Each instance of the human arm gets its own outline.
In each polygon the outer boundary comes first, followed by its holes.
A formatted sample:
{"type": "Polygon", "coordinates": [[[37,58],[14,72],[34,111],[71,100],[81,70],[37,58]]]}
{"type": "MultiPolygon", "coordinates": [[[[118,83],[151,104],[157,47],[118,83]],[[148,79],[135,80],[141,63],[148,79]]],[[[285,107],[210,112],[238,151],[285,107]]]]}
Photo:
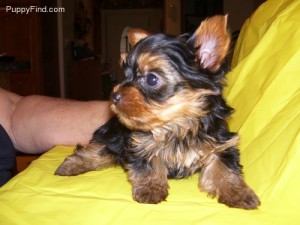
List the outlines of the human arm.
{"type": "Polygon", "coordinates": [[[56,145],[74,145],[79,143],[84,144],[88,143],[91,138],[94,131],[108,120],[112,115],[109,109],[109,102],[105,101],[80,101],[36,95],[22,97],[6,91],[0,88],[0,104],[3,105],[7,104],[5,111],[8,111],[4,116],[1,122],[13,141],[15,148],[23,152],[30,153],[40,153],[48,150],[56,145]],[[14,99],[10,102],[6,103],[9,98],[14,99]]]}

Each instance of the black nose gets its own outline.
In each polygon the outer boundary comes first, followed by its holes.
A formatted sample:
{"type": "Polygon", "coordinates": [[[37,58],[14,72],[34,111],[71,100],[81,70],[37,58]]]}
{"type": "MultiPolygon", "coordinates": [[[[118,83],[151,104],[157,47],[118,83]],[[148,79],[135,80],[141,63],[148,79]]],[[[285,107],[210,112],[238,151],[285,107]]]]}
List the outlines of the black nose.
{"type": "Polygon", "coordinates": [[[121,99],[121,94],[119,92],[115,92],[114,94],[113,92],[112,99],[115,104],[119,102],[121,99]]]}

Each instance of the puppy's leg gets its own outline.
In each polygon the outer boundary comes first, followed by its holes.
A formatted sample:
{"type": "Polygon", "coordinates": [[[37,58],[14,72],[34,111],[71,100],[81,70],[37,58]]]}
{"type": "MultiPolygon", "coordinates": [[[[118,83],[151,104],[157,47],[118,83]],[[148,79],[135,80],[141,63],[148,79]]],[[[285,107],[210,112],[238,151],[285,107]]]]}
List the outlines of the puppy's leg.
{"type": "Polygon", "coordinates": [[[230,207],[249,209],[254,209],[258,207],[260,203],[258,198],[253,191],[245,182],[243,178],[242,173],[238,161],[234,161],[235,159],[234,153],[231,155],[232,151],[238,151],[233,148],[229,152],[226,156],[226,160],[222,159],[222,155],[218,154],[214,154],[210,155],[201,171],[201,177],[199,181],[199,186],[201,190],[208,192],[209,195],[213,197],[218,196],[218,201],[225,204],[230,207]]]}
{"type": "Polygon", "coordinates": [[[128,165],[128,171],[129,179],[132,184],[133,188],[132,192],[134,200],[141,203],[148,203],[155,204],[165,200],[168,194],[167,168],[163,165],[159,158],[154,157],[150,163],[144,162],[139,162],[132,164],[128,165]]]}
{"type": "Polygon", "coordinates": [[[95,170],[110,166],[115,163],[115,156],[108,151],[103,144],[99,143],[94,143],[92,142],[85,146],[78,145],[74,151],[73,155],[68,156],[55,172],[55,175],[67,176],[71,176],[81,174],[86,172],[95,170]]]}

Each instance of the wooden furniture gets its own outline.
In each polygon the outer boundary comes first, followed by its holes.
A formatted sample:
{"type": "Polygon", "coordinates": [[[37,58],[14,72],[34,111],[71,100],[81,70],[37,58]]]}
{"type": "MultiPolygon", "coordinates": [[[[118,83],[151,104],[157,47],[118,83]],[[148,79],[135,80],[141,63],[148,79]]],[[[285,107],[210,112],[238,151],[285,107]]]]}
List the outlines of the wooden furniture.
{"type": "Polygon", "coordinates": [[[17,7],[23,7],[38,6],[40,2],[36,0],[24,1],[17,0],[9,1],[4,0],[0,2],[0,53],[5,53],[9,56],[14,56],[16,61],[30,62],[30,68],[26,70],[15,70],[9,71],[9,76],[10,90],[22,95],[34,94],[38,94],[42,93],[41,59],[40,34],[39,14],[33,11],[27,14],[25,13],[17,13],[7,10],[6,6],[17,7]]]}
{"type": "MultiPolygon", "coordinates": [[[[22,14],[7,10],[6,6],[17,7],[22,7],[39,6],[39,0],[33,0],[25,1],[17,0],[4,0],[0,2],[0,54],[6,53],[6,55],[15,57],[14,61],[6,63],[2,62],[0,70],[0,86],[21,95],[39,94],[43,94],[42,81],[41,50],[40,21],[40,14],[33,10],[29,13],[24,13],[22,14]],[[24,64],[28,66],[23,67],[24,64]]],[[[25,169],[33,160],[38,158],[38,155],[17,154],[16,159],[16,165],[15,172],[18,173],[25,169]]]]}
{"type": "Polygon", "coordinates": [[[41,155],[35,154],[26,154],[20,153],[18,152],[16,156],[16,160],[15,171],[16,174],[22,171],[28,167],[31,163],[34,160],[39,159],[37,158],[41,155]]]}

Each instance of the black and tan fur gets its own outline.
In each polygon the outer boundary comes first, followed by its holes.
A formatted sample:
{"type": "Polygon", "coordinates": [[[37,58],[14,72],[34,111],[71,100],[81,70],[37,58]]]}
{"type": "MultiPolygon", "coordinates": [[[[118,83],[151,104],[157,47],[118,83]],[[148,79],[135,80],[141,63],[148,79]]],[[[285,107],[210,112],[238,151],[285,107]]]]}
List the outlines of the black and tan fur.
{"type": "Polygon", "coordinates": [[[249,209],[257,208],[260,203],[258,198],[245,182],[243,178],[239,157],[238,146],[239,136],[235,133],[229,131],[226,121],[232,112],[222,95],[223,80],[226,70],[222,63],[228,50],[230,39],[226,26],[228,16],[216,16],[203,21],[193,35],[184,35],[177,37],[160,34],[152,35],[142,30],[131,30],[127,35],[133,47],[130,52],[121,54],[121,63],[124,70],[125,80],[113,89],[111,109],[117,115],[97,130],[89,144],[85,146],[78,145],[73,154],[67,158],[55,173],[58,175],[71,176],[117,164],[122,165],[128,173],[129,180],[133,186],[132,193],[135,200],[142,203],[158,203],[167,199],[168,193],[168,178],[184,178],[199,171],[199,188],[228,206],[249,209]]]}

